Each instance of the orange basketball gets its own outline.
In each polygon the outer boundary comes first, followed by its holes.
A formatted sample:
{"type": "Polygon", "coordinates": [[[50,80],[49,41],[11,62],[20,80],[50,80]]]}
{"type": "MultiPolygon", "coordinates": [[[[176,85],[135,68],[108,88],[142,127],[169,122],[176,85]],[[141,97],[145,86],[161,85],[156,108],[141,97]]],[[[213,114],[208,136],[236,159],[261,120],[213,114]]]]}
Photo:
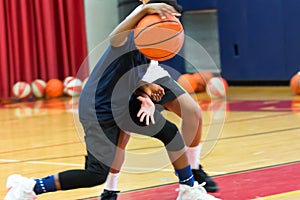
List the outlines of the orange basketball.
{"type": "Polygon", "coordinates": [[[140,21],[137,25],[134,32],[134,39],[136,47],[149,59],[160,61],[164,61],[169,59],[175,56],[179,52],[183,45],[184,39],[184,31],[182,25],[178,19],[172,15],[167,15],[165,19],[161,19],[161,17],[157,14],[150,14],[152,15],[147,15],[142,19],[140,21]]]}
{"type": "Polygon", "coordinates": [[[293,76],[290,80],[290,87],[293,93],[296,94],[300,94],[300,72],[299,72],[293,76]]]}
{"type": "Polygon", "coordinates": [[[45,94],[46,98],[53,98],[62,96],[64,88],[64,86],[63,82],[58,79],[52,79],[47,82],[45,90],[45,94]]]}
{"type": "Polygon", "coordinates": [[[204,92],[206,90],[206,86],[209,80],[215,76],[210,72],[206,71],[202,71],[204,72],[197,72],[193,74],[194,78],[195,79],[197,83],[197,87],[195,91],[198,92],[204,92]]]}
{"type": "Polygon", "coordinates": [[[177,81],[181,87],[185,89],[188,93],[194,93],[197,88],[197,83],[192,74],[184,74],[180,76],[177,81]]]}

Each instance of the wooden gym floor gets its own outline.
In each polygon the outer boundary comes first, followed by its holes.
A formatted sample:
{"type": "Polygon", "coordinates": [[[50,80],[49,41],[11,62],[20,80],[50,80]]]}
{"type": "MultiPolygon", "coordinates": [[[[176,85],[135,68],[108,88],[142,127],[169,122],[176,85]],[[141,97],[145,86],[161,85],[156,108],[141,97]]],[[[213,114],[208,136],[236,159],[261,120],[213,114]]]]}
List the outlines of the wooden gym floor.
{"type": "MultiPolygon", "coordinates": [[[[278,199],[295,200],[300,199],[300,100],[300,96],[293,95],[288,87],[229,87],[227,101],[211,101],[205,93],[199,94],[194,96],[203,109],[204,124],[203,129],[203,147],[201,161],[206,171],[213,176],[220,186],[220,191],[214,195],[226,200],[267,199],[278,199]]],[[[72,106],[72,99],[68,98],[51,99],[0,105],[0,125],[1,129],[0,150],[0,200],[6,194],[5,183],[8,175],[18,173],[28,177],[41,177],[64,170],[83,167],[85,151],[74,118],[74,110],[72,106]]],[[[154,140],[133,135],[127,148],[128,156],[118,186],[122,192],[119,199],[127,199],[142,200],[153,199],[170,200],[176,198],[177,180],[171,167],[166,158],[164,153],[151,159],[147,158],[148,154],[160,152],[162,145],[154,140]],[[160,170],[152,170],[158,166],[160,170]],[[139,156],[146,159],[141,161],[139,156]],[[142,164],[147,161],[148,166],[142,164]]],[[[96,199],[102,190],[103,186],[69,191],[63,191],[42,195],[37,198],[43,200],[64,199],[70,200],[77,199],[96,199]]],[[[180,126],[180,120],[171,113],[165,112],[166,117],[180,126]]]]}

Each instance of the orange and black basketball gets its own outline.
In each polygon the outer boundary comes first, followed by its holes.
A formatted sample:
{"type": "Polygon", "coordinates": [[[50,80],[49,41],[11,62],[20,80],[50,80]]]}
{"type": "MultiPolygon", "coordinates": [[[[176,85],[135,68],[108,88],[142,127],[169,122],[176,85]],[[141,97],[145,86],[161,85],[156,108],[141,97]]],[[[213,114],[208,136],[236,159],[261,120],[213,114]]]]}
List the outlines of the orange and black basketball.
{"type": "Polygon", "coordinates": [[[163,19],[157,14],[146,15],[143,19],[141,19],[136,28],[134,32],[134,39],[136,47],[149,59],[160,61],[164,61],[169,59],[175,56],[179,52],[183,45],[184,39],[184,32],[183,27],[179,20],[175,16],[171,15],[167,15],[165,19],[163,19]]]}

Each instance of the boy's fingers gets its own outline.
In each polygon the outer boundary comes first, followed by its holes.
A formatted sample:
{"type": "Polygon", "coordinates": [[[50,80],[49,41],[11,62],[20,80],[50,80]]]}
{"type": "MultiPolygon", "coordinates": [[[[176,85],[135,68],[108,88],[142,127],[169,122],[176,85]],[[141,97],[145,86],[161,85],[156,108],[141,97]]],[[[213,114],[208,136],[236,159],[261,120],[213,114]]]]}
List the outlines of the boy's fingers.
{"type": "Polygon", "coordinates": [[[144,112],[140,118],[140,122],[143,122],[146,115],[144,112]]]}
{"type": "Polygon", "coordinates": [[[142,112],[141,108],[137,114],[137,117],[140,117],[143,111],[142,112]]]}
{"type": "Polygon", "coordinates": [[[152,124],[155,124],[154,116],[153,115],[149,116],[151,117],[151,120],[152,124]]]}

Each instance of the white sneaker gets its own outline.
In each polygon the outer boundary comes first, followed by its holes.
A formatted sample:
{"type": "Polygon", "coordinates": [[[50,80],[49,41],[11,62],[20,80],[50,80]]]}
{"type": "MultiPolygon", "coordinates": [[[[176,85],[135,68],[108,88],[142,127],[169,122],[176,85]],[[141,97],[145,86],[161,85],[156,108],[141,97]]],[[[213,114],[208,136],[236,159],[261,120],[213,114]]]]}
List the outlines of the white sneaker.
{"type": "Polygon", "coordinates": [[[208,195],[206,191],[203,187],[204,183],[200,185],[195,180],[194,185],[195,186],[191,187],[189,186],[184,184],[180,184],[179,189],[178,188],[179,192],[178,195],[177,200],[222,200],[209,194],[208,195]]]}
{"type": "Polygon", "coordinates": [[[14,174],[16,175],[12,175],[7,178],[6,189],[7,187],[8,191],[4,199],[5,200],[33,200],[37,198],[36,194],[34,193],[33,189],[36,183],[35,180],[21,176],[22,175],[14,174]]]}

